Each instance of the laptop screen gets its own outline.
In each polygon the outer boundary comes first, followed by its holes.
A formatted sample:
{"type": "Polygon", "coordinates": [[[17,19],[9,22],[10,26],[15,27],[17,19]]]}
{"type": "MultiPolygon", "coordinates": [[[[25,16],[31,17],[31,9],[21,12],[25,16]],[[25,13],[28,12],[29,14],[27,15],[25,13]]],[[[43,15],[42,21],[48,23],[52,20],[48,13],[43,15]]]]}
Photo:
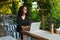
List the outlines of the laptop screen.
{"type": "Polygon", "coordinates": [[[39,30],[41,22],[33,22],[35,23],[31,23],[31,26],[30,31],[35,31],[39,30]]]}

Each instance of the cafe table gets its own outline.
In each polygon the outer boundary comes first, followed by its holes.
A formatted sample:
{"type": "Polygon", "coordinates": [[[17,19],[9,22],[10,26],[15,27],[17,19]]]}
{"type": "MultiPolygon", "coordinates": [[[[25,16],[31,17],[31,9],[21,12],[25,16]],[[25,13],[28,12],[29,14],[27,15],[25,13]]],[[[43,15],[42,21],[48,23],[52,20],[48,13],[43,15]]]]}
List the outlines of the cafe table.
{"type": "Polygon", "coordinates": [[[22,34],[27,35],[37,40],[60,40],[60,35],[58,34],[51,34],[50,32],[42,30],[37,30],[39,31],[21,31],[21,33],[24,33],[22,34]]]}

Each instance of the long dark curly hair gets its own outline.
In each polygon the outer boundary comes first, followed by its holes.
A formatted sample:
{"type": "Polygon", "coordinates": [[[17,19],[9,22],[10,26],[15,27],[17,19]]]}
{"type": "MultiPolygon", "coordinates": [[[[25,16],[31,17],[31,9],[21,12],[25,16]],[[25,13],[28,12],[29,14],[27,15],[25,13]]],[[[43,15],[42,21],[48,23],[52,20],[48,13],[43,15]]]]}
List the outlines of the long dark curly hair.
{"type": "Polygon", "coordinates": [[[20,7],[18,11],[18,16],[22,16],[23,14],[23,8],[26,7],[27,7],[27,11],[26,16],[30,15],[29,14],[29,11],[27,6],[24,5],[20,7]]]}

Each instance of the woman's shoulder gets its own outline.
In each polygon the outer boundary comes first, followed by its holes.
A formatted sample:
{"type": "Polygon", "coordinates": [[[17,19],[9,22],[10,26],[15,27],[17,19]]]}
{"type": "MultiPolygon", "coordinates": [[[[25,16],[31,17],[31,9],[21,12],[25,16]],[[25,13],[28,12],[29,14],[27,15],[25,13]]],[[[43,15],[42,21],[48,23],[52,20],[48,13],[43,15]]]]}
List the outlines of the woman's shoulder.
{"type": "Polygon", "coordinates": [[[17,20],[21,20],[21,17],[19,16],[17,16],[17,20]]]}

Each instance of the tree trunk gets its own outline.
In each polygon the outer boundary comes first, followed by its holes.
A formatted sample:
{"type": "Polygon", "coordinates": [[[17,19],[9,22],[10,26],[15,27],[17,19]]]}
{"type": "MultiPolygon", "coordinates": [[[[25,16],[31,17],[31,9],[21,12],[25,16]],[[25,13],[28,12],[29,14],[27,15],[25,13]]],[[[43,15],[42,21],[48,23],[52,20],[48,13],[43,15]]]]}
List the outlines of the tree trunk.
{"type": "Polygon", "coordinates": [[[40,4],[41,8],[40,6],[41,10],[41,14],[42,12],[41,16],[42,14],[41,18],[42,22],[41,20],[41,28],[44,29],[45,29],[45,21],[46,21],[44,13],[45,13],[45,6],[44,8],[45,4],[43,0],[40,0],[41,4],[40,2],[41,6],[40,4]]]}
{"type": "Polygon", "coordinates": [[[44,9],[41,9],[42,17],[42,26],[41,24],[43,30],[44,28],[45,30],[45,16],[43,15],[45,11],[44,9]]]}

